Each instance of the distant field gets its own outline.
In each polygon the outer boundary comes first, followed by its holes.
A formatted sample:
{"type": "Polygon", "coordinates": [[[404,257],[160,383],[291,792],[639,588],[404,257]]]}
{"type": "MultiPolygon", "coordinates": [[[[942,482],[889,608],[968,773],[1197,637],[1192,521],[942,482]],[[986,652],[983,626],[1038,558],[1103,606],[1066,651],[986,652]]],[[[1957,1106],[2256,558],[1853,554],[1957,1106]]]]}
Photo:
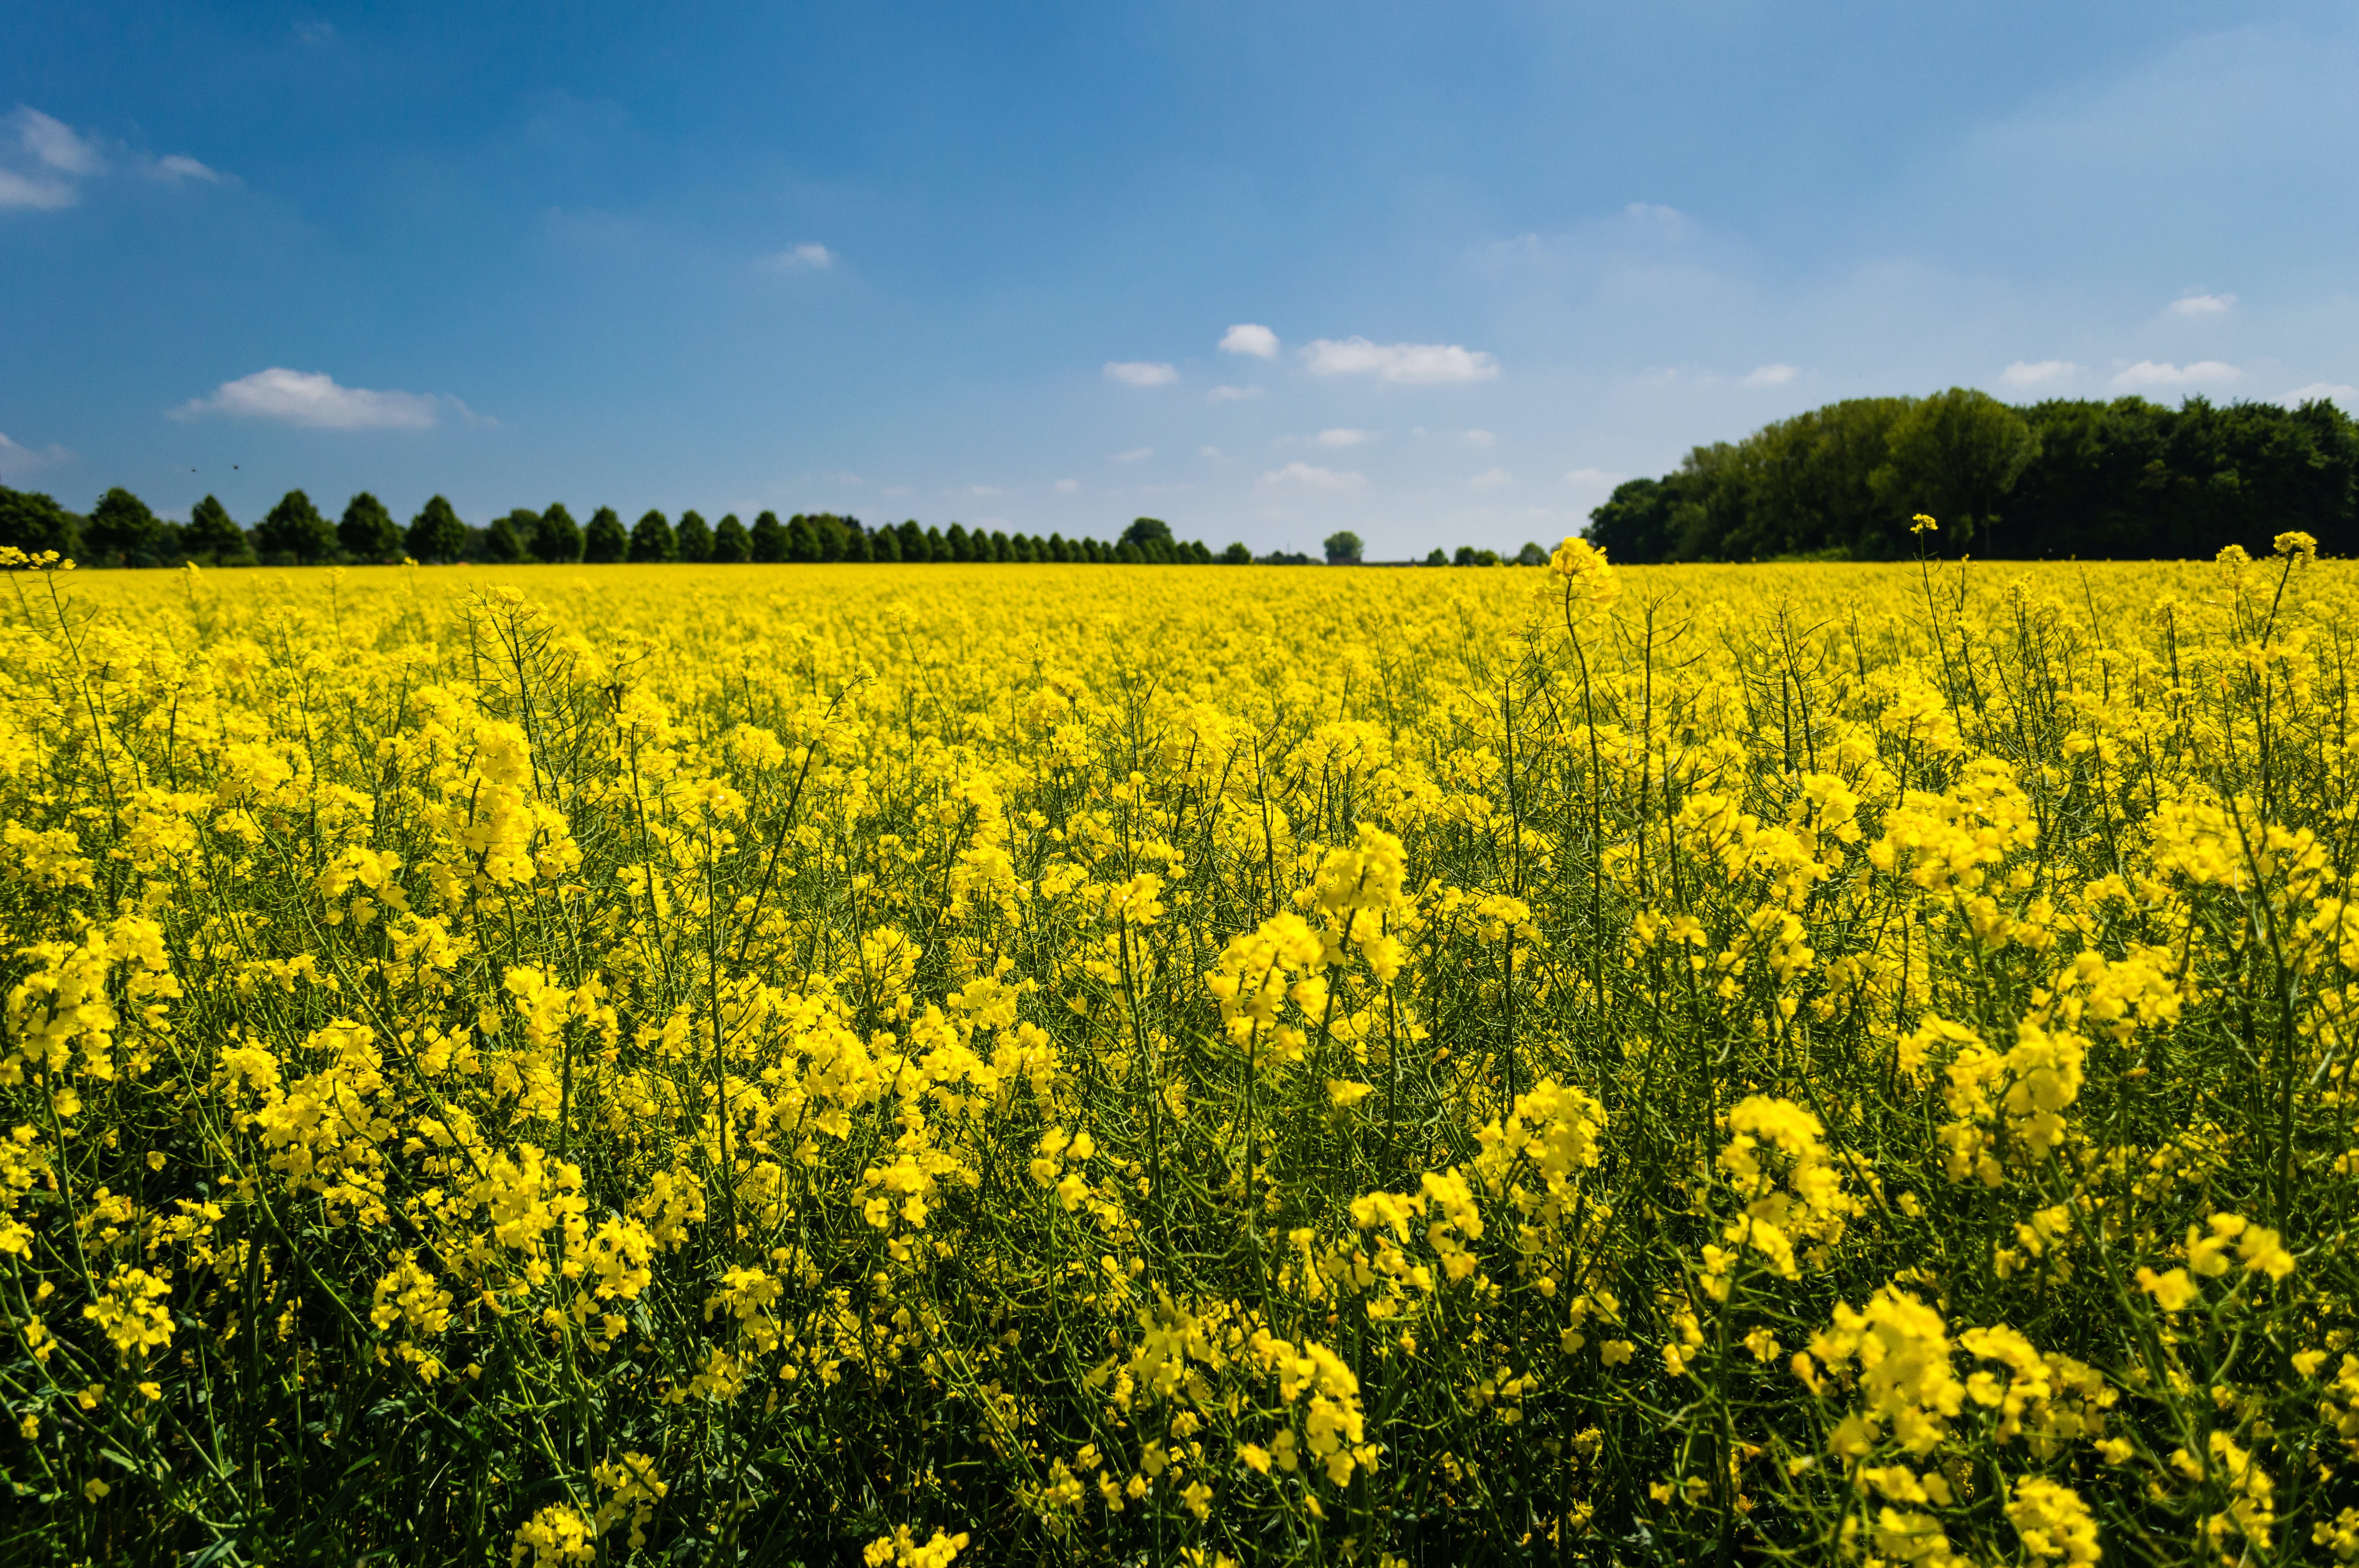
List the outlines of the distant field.
{"type": "Polygon", "coordinates": [[[0,591],[0,1317],[7,1561],[1031,1563],[1600,1562],[2223,1563],[2359,1558],[2351,1012],[2359,1006],[2357,570],[2283,555],[2190,565],[1611,567],[1571,543],[1549,568],[1426,572],[1058,566],[583,567],[9,574],[0,591]]]}

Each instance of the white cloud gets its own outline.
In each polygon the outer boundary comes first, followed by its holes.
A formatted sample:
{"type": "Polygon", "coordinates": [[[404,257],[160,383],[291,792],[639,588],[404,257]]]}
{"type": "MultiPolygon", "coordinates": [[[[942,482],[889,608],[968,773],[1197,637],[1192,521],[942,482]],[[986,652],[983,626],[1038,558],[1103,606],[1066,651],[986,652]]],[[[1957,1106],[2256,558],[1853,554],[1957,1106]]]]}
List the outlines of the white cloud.
{"type": "Polygon", "coordinates": [[[1353,470],[1335,470],[1298,460],[1260,475],[1259,484],[1273,489],[1287,489],[1329,495],[1343,495],[1355,493],[1365,487],[1365,476],[1353,470]]]}
{"type": "Polygon", "coordinates": [[[75,188],[68,181],[50,178],[27,177],[6,169],[0,169],[0,208],[27,208],[38,211],[54,211],[72,205],[79,197],[75,188]]]}
{"type": "Polygon", "coordinates": [[[977,483],[972,483],[964,487],[964,493],[970,496],[978,498],[993,496],[1002,493],[1002,490],[998,487],[977,483]]]}
{"type": "Polygon", "coordinates": [[[1104,364],[1103,373],[1108,378],[1130,386],[1147,387],[1168,384],[1178,380],[1178,371],[1169,363],[1155,362],[1110,362],[1104,364]]]}
{"type": "Polygon", "coordinates": [[[1464,439],[1470,444],[1479,448],[1488,449],[1495,445],[1497,438],[1495,433],[1483,429],[1476,428],[1464,431],[1464,439]]]}
{"type": "Polygon", "coordinates": [[[173,183],[191,179],[211,183],[222,183],[225,177],[192,157],[177,154],[168,156],[157,161],[152,171],[155,178],[173,183]]]}
{"type": "Polygon", "coordinates": [[[445,396],[343,387],[324,373],[304,373],[275,366],[223,384],[210,396],[193,400],[170,411],[173,417],[185,420],[212,415],[271,420],[307,427],[348,430],[377,428],[420,429],[434,427],[446,403],[472,419],[463,404],[445,396]]]}
{"type": "Polygon", "coordinates": [[[1310,373],[1318,375],[1366,374],[1395,384],[1448,384],[1492,379],[1499,375],[1499,365],[1492,354],[1454,345],[1397,343],[1385,346],[1358,336],[1344,340],[1316,340],[1301,351],[1310,373]]]}
{"type": "Polygon", "coordinates": [[[1494,468],[1472,478],[1467,481],[1469,488],[1478,491],[1489,491],[1513,483],[1513,475],[1501,469],[1494,468]]]}
{"type": "Polygon", "coordinates": [[[1206,401],[1212,404],[1250,399],[1265,395],[1266,390],[1259,386],[1238,386],[1223,384],[1214,386],[1206,394],[1206,401]]]}
{"type": "MultiPolygon", "coordinates": [[[[82,135],[50,115],[22,104],[0,118],[5,135],[0,138],[0,157],[16,163],[15,168],[0,162],[0,207],[55,211],[73,205],[80,198],[79,181],[110,172],[114,167],[97,139],[82,135]]],[[[193,158],[178,153],[157,160],[136,153],[123,155],[128,169],[171,184],[190,180],[225,184],[228,178],[193,158]]]]}
{"type": "Polygon", "coordinates": [[[1225,457],[1221,449],[1215,446],[1206,445],[1200,448],[1200,456],[1212,460],[1225,460],[1225,457]]]}
{"type": "Polygon", "coordinates": [[[860,486],[865,482],[863,477],[855,472],[844,471],[824,473],[823,478],[832,482],[849,486],[860,486]]]}
{"type": "Polygon", "coordinates": [[[1068,494],[1077,493],[1082,487],[1077,480],[1068,478],[1056,481],[1052,487],[1058,493],[1068,494]]]}
{"type": "Polygon", "coordinates": [[[1106,460],[1115,463],[1132,463],[1150,458],[1154,455],[1153,449],[1142,447],[1129,449],[1111,456],[1106,460]]]}
{"type": "Polygon", "coordinates": [[[771,271],[807,270],[822,271],[832,268],[838,259],[837,255],[822,243],[804,243],[763,257],[760,265],[771,271]]]}
{"type": "Polygon", "coordinates": [[[2232,294],[2196,294],[2180,298],[2166,308],[2170,313],[2190,318],[2214,316],[2228,313],[2237,304],[2237,296],[2232,294]]]}
{"type": "Polygon", "coordinates": [[[2306,402],[2324,399],[2341,406],[2346,412],[2359,411],[2359,388],[2341,384],[2313,383],[2284,395],[2277,402],[2288,406],[2298,406],[2306,402]]]}
{"type": "Polygon", "coordinates": [[[1609,489],[1622,482],[1627,476],[1604,470],[1593,467],[1584,467],[1569,471],[1564,477],[1568,484],[1589,489],[1609,489]]]}
{"type": "Polygon", "coordinates": [[[886,488],[880,492],[883,496],[892,498],[903,498],[914,493],[914,487],[908,485],[897,485],[886,488]]]}
{"type": "Polygon", "coordinates": [[[1276,333],[1266,326],[1255,324],[1237,324],[1229,328],[1218,345],[1223,351],[1265,359],[1276,358],[1279,346],[1279,341],[1276,333]]]}
{"type": "Polygon", "coordinates": [[[1346,448],[1364,443],[1374,438],[1374,432],[1353,428],[1335,427],[1321,431],[1315,438],[1319,445],[1329,448],[1346,448]]]}
{"type": "Polygon", "coordinates": [[[1780,362],[1774,362],[1757,367],[1741,378],[1741,384],[1749,387],[1771,387],[1783,385],[1794,380],[1799,373],[1797,367],[1780,362]]]}
{"type": "Polygon", "coordinates": [[[55,443],[40,449],[27,448],[0,432],[0,482],[5,482],[7,475],[18,476],[71,461],[77,454],[55,443]]]}
{"type": "Polygon", "coordinates": [[[68,125],[37,110],[21,105],[7,116],[24,150],[44,165],[69,176],[88,176],[103,171],[106,165],[95,143],[76,134],[68,125]]]}
{"type": "Polygon", "coordinates": [[[2032,388],[2058,384],[2068,382],[2083,368],[2073,362],[2062,360],[2045,360],[2038,362],[2013,362],[2002,372],[2000,379],[2011,388],[2032,388]]]}
{"type": "Polygon", "coordinates": [[[2117,390],[2133,391],[2156,388],[2169,388],[2233,382],[2241,379],[2243,373],[2234,365],[2210,361],[2193,362],[2183,367],[2172,363],[2141,361],[2114,375],[2111,384],[2117,390]]]}

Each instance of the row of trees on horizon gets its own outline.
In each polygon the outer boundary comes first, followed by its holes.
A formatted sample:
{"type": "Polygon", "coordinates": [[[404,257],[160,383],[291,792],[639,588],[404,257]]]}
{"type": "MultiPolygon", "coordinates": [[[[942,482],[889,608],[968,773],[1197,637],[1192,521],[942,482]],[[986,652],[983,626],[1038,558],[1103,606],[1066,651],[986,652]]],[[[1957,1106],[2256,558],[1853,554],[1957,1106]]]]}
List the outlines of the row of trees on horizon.
{"type": "MultiPolygon", "coordinates": [[[[370,492],[352,496],[340,519],[331,522],[301,490],[290,492],[250,530],[241,526],[212,494],[199,503],[185,524],[158,515],[129,490],[113,488],[84,515],[70,513],[49,495],[0,488],[0,544],[36,553],[51,549],[82,564],[118,567],[369,564],[415,560],[425,564],[956,562],[1046,562],[1088,564],[1312,565],[1314,557],[1281,551],[1257,557],[1241,541],[1216,554],[1201,542],[1180,541],[1162,519],[1136,517],[1113,543],[965,528],[954,521],[946,530],[909,521],[870,528],[848,514],[761,513],[749,528],[733,513],[711,525],[693,509],[673,521],[651,509],[626,531],[614,509],[600,507],[583,527],[561,503],[539,512],[516,508],[480,528],[464,524],[445,496],[434,495],[404,527],[370,492]]],[[[1462,546],[1453,558],[1437,547],[1422,564],[1430,566],[1538,565],[1549,557],[1538,543],[1527,543],[1515,557],[1462,546]]],[[[1363,539],[1344,529],[1322,542],[1326,565],[1363,565],[1363,539]]]]}
{"type": "Polygon", "coordinates": [[[463,522],[447,498],[434,495],[405,526],[370,492],[356,493],[332,523],[302,491],[291,491],[249,530],[239,525],[212,494],[200,501],[184,524],[160,517],[127,489],[110,489],[85,516],[71,513],[47,494],[0,489],[0,543],[32,552],[54,550],[81,563],[100,566],[371,564],[413,559],[427,564],[686,562],[717,563],[998,561],[1162,564],[1209,564],[1255,559],[1241,543],[1216,557],[1203,543],[1179,541],[1162,520],[1138,517],[1112,543],[973,529],[926,527],[912,520],[869,528],[853,516],[799,513],[784,521],[766,510],[748,527],[733,513],[710,524],[693,509],[674,521],[651,509],[627,529],[613,508],[599,507],[582,525],[561,503],[538,512],[517,508],[478,528],[463,522]]]}
{"type": "Polygon", "coordinates": [[[1741,440],[1695,447],[1672,474],[1625,481],[1592,514],[1587,536],[1620,563],[1794,558],[1899,559],[1928,545],[1940,554],[2026,558],[2185,558],[2210,555],[2232,542],[2261,554],[2279,531],[2309,531],[2329,554],[2359,554],[2359,426],[2332,403],[2215,405],[2196,397],[2173,409],[2134,395],[2109,401],[2053,399],[2017,408],[1968,388],[1926,396],[1842,400],[1767,426],[1741,440]],[[1921,512],[1938,519],[1939,532],[1914,537],[1909,520],[1921,512]]]}

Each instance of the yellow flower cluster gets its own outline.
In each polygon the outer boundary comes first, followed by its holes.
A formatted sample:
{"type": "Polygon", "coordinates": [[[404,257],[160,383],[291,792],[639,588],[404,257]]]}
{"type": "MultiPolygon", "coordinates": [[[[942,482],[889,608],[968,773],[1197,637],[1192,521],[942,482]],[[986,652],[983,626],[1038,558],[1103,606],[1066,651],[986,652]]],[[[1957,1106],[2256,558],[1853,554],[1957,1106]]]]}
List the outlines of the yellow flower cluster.
{"type": "Polygon", "coordinates": [[[955,1561],[1815,1561],[1936,1564],[2359,1561],[2359,1310],[2340,1261],[2359,1202],[2359,573],[2287,534],[2270,556],[2180,565],[1620,567],[1572,538],[1541,568],[1469,573],[823,567],[92,575],[2,554],[0,775],[0,1455],[33,1553],[618,1564],[704,1555],[940,1568],[955,1561]]]}

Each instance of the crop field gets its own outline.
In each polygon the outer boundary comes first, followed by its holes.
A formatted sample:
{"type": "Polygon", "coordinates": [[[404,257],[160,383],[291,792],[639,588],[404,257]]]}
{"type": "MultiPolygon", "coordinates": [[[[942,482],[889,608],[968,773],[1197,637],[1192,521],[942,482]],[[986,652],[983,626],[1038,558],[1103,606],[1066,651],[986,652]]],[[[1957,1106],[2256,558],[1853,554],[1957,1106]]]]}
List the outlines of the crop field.
{"type": "Polygon", "coordinates": [[[1573,542],[1545,569],[805,566],[6,573],[0,586],[0,1556],[11,1563],[2258,1563],[2359,1560],[2359,1150],[2351,1079],[2359,996],[2359,572],[2288,535],[2275,557],[2158,565],[1613,567],[1573,542]]]}

